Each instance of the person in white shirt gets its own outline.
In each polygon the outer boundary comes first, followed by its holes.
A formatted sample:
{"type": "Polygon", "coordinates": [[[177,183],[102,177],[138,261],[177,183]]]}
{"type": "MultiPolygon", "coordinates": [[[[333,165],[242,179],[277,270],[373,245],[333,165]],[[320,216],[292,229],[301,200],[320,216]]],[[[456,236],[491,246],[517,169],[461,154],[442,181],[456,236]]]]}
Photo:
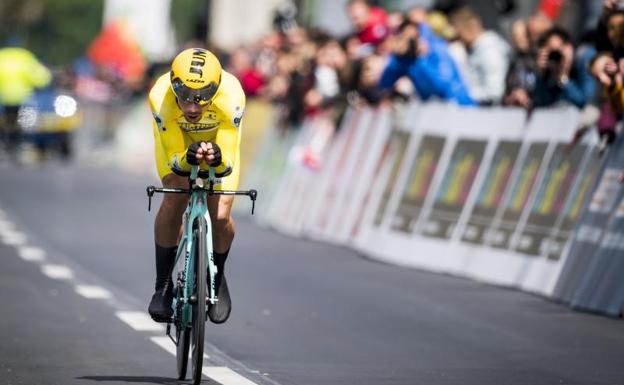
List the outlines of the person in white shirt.
{"type": "Polygon", "coordinates": [[[467,52],[466,78],[471,96],[481,105],[491,105],[500,103],[505,90],[505,78],[509,64],[510,47],[506,41],[494,31],[485,30],[479,16],[471,9],[466,7],[453,12],[450,17],[451,22],[456,31],[458,37],[465,47],[467,52]]]}

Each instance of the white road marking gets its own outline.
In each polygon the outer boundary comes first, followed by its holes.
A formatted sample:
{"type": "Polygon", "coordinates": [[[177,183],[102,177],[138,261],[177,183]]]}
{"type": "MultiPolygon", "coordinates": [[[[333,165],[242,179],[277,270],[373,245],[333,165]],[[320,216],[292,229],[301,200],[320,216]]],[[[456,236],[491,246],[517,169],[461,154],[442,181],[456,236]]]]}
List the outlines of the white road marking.
{"type": "Polygon", "coordinates": [[[127,324],[135,330],[140,331],[163,331],[164,327],[152,320],[148,313],[138,311],[119,311],[115,313],[117,317],[127,324]]]}
{"type": "Polygon", "coordinates": [[[167,336],[152,336],[154,337],[150,337],[150,340],[171,354],[175,356],[176,356],[177,352],[176,350],[176,346],[171,339],[167,336]]]}
{"type": "Polygon", "coordinates": [[[223,385],[257,385],[257,384],[249,380],[231,369],[227,367],[203,367],[202,373],[207,376],[223,385]]]}
{"type": "Polygon", "coordinates": [[[93,299],[108,299],[112,297],[112,294],[107,290],[99,286],[87,285],[77,285],[75,289],[77,293],[86,298],[93,299]]]}
{"type": "Polygon", "coordinates": [[[24,260],[32,262],[39,262],[45,260],[45,251],[41,248],[29,246],[22,246],[18,248],[18,253],[20,257],[24,260]]]}
{"type": "MultiPolygon", "coordinates": [[[[257,384],[240,375],[227,367],[219,367],[209,366],[202,369],[202,373],[207,376],[223,385],[257,385],[257,384]]],[[[176,347],[169,337],[165,336],[150,337],[150,340],[174,356],[176,355],[176,347]]],[[[204,359],[208,359],[208,356],[204,354],[204,359]]]]}
{"type": "Polygon", "coordinates": [[[67,280],[72,279],[74,275],[71,269],[63,265],[47,264],[42,266],[41,271],[47,276],[54,279],[58,279],[67,280]]]}
{"type": "MultiPolygon", "coordinates": [[[[32,262],[40,262],[46,259],[46,254],[43,249],[31,246],[25,246],[27,239],[25,234],[15,230],[14,224],[1,218],[5,217],[4,211],[0,210],[0,237],[5,244],[18,247],[17,251],[21,259],[32,262]]],[[[118,311],[114,314],[126,324],[138,331],[164,331],[164,326],[154,322],[147,313],[139,311],[118,311]]],[[[202,369],[203,374],[223,385],[258,385],[227,367],[208,366],[202,369]]],[[[42,274],[54,279],[69,280],[74,277],[74,273],[69,267],[58,264],[46,264],[41,267],[42,274]]],[[[100,286],[88,285],[78,285],[74,288],[78,294],[90,299],[107,299],[112,297],[111,292],[100,286]]],[[[149,338],[156,344],[174,356],[177,354],[175,343],[167,336],[153,336],[149,338]]],[[[208,355],[204,354],[203,359],[210,359],[208,355]]]]}
{"type": "MultiPolygon", "coordinates": [[[[149,339],[171,354],[175,356],[177,355],[176,345],[173,342],[168,336],[154,336],[149,339]]],[[[204,353],[204,359],[209,359],[210,357],[204,353]]],[[[192,354],[189,348],[189,358],[192,354]]],[[[173,333],[173,328],[172,331],[173,333]]]]}
{"type": "Polygon", "coordinates": [[[3,243],[12,246],[19,246],[25,244],[27,240],[26,235],[18,231],[7,230],[0,233],[3,243]]]}

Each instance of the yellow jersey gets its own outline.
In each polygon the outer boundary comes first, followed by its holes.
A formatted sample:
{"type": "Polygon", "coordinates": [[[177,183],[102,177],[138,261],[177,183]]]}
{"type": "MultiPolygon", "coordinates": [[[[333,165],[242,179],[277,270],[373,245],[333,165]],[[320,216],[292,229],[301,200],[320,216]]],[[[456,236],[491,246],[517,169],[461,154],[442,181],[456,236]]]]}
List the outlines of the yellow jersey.
{"type": "MultiPolygon", "coordinates": [[[[151,89],[148,98],[153,117],[153,126],[156,160],[159,175],[161,179],[174,169],[177,171],[190,172],[191,166],[186,159],[186,152],[190,144],[201,141],[215,142],[220,148],[222,156],[222,164],[215,168],[217,178],[225,177],[222,183],[218,179],[216,187],[224,190],[236,189],[238,185],[242,119],[245,107],[245,95],[237,78],[223,70],[220,84],[216,94],[198,122],[190,124],[185,118],[177,103],[176,97],[172,90],[169,73],[162,75],[151,89]]],[[[202,161],[200,168],[209,167],[202,161]]]]}

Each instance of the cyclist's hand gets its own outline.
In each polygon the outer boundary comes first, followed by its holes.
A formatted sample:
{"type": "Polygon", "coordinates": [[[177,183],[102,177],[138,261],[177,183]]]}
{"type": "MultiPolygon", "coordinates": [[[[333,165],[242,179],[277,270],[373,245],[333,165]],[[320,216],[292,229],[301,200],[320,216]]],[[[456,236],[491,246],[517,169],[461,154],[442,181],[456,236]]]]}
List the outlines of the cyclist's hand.
{"type": "Polygon", "coordinates": [[[194,165],[198,165],[203,159],[209,166],[215,167],[221,164],[222,160],[221,152],[219,147],[216,143],[208,142],[197,142],[190,145],[187,151],[187,163],[194,165]]]}
{"type": "Polygon", "coordinates": [[[216,143],[210,142],[206,142],[207,149],[204,153],[204,158],[207,164],[208,164],[212,167],[218,167],[222,162],[222,157],[220,147],[216,143]]]}
{"type": "Polygon", "coordinates": [[[198,165],[204,157],[204,152],[207,147],[205,142],[195,142],[190,145],[187,150],[186,157],[187,162],[192,165],[198,165]]]}

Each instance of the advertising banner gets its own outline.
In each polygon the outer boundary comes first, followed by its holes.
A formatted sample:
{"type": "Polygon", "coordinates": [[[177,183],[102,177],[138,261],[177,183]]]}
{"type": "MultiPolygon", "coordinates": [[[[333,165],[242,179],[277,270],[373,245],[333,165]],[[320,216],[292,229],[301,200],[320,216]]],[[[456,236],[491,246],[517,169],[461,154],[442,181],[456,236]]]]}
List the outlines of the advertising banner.
{"type": "Polygon", "coordinates": [[[491,232],[489,241],[491,246],[497,248],[506,249],[510,247],[511,242],[511,238],[515,231],[522,214],[526,207],[534,187],[537,181],[539,171],[548,147],[548,142],[538,142],[536,143],[531,143],[522,164],[521,171],[512,183],[511,192],[503,205],[503,212],[501,220],[496,225],[495,229],[491,232]]]}
{"type": "Polygon", "coordinates": [[[453,151],[450,162],[444,174],[441,186],[436,193],[433,210],[421,230],[423,235],[446,239],[450,238],[465,206],[476,176],[481,165],[487,142],[482,140],[470,140],[462,139],[456,145],[453,151]]]}
{"type": "Polygon", "coordinates": [[[408,233],[412,231],[421,213],[426,198],[430,190],[435,171],[437,170],[440,159],[446,140],[444,137],[429,135],[424,135],[421,140],[416,155],[412,164],[409,179],[401,199],[393,221],[392,229],[408,233]]]}
{"type": "Polygon", "coordinates": [[[581,308],[620,314],[624,300],[624,191],[617,178],[624,167],[624,140],[621,135],[605,156],[599,156],[596,149],[597,138],[589,134],[573,148],[567,145],[579,124],[579,111],[573,108],[539,109],[528,120],[523,111],[503,108],[471,109],[442,104],[411,105],[402,109],[350,108],[343,125],[324,150],[320,167],[302,162],[296,151],[317,136],[320,122],[309,119],[299,135],[283,141],[274,137],[262,149],[256,181],[270,191],[267,205],[259,205],[259,213],[268,211],[269,223],[281,232],[350,246],[373,258],[400,265],[459,275],[555,297],[581,308]]]}
{"type": "Polygon", "coordinates": [[[575,242],[571,250],[555,293],[557,297],[569,301],[572,307],[594,311],[600,311],[615,316],[621,315],[624,308],[624,239],[624,185],[619,183],[619,175],[624,169],[624,139],[621,135],[610,150],[604,171],[575,237],[575,242]]]}
{"type": "Polygon", "coordinates": [[[593,307],[598,310],[604,310],[608,314],[614,316],[621,316],[624,312],[624,279],[622,279],[624,272],[624,194],[621,193],[622,198],[615,213],[615,217],[607,234],[609,242],[604,245],[609,247],[609,252],[608,257],[610,261],[608,272],[603,281],[606,284],[599,288],[596,297],[601,298],[593,307]]]}
{"type": "Polygon", "coordinates": [[[560,143],[556,147],[553,155],[537,189],[537,195],[533,201],[529,215],[516,246],[516,250],[525,254],[537,256],[548,252],[548,247],[555,249],[556,245],[547,241],[551,232],[554,228],[564,211],[566,201],[571,197],[570,193],[573,189],[576,178],[583,169],[582,166],[587,147],[583,145],[575,146],[570,152],[565,145],[560,143]]]}
{"type": "Polygon", "coordinates": [[[507,191],[513,170],[519,154],[522,143],[518,141],[511,141],[503,140],[498,143],[494,156],[488,170],[485,180],[483,184],[463,235],[462,240],[466,242],[477,244],[484,244],[486,235],[499,209],[502,205],[505,191],[507,191]]]}
{"type": "Polygon", "coordinates": [[[341,190],[341,182],[348,169],[350,152],[357,142],[358,134],[367,123],[373,113],[369,110],[359,109],[351,109],[340,130],[337,135],[335,144],[331,150],[330,158],[324,168],[324,175],[319,181],[318,199],[319,205],[313,206],[318,208],[321,203],[323,207],[311,213],[311,219],[309,226],[314,236],[327,236],[332,218],[332,211],[337,204],[341,190]]]}
{"type": "Polygon", "coordinates": [[[410,134],[404,131],[394,130],[387,143],[382,159],[382,164],[391,163],[388,179],[379,202],[373,224],[378,227],[382,221],[388,205],[391,196],[396,186],[400,168],[403,163],[408,143],[410,138],[410,134]]]}
{"type": "Polygon", "coordinates": [[[546,253],[546,257],[551,260],[559,260],[563,254],[571,238],[572,233],[576,226],[581,215],[583,209],[586,205],[592,188],[595,184],[603,162],[603,160],[595,149],[589,147],[585,167],[579,173],[575,187],[569,193],[565,208],[559,224],[552,233],[551,240],[553,246],[548,248],[546,253]]]}
{"type": "Polygon", "coordinates": [[[566,302],[576,301],[579,306],[588,302],[587,298],[583,299],[582,291],[578,291],[581,286],[589,287],[589,283],[596,279],[590,273],[595,262],[598,251],[604,247],[605,230],[618,206],[619,202],[618,198],[622,188],[618,180],[619,175],[624,166],[623,155],[619,155],[624,148],[624,138],[620,136],[609,152],[598,174],[596,184],[589,201],[585,206],[583,213],[574,232],[568,254],[553,293],[555,297],[566,302]]]}

